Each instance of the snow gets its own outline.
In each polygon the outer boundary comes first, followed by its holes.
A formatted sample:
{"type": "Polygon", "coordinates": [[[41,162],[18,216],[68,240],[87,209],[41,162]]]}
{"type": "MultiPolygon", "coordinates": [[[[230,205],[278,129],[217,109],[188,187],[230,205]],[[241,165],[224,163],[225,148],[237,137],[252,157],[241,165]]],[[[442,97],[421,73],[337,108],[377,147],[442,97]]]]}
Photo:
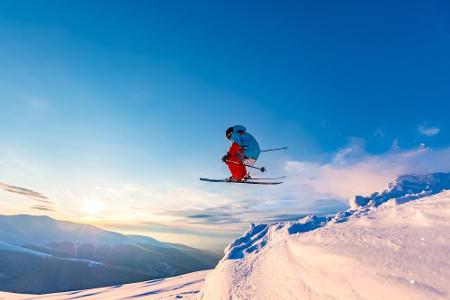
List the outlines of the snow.
{"type": "Polygon", "coordinates": [[[387,201],[387,200],[395,198],[398,203],[405,202],[441,192],[446,189],[450,189],[450,173],[433,173],[435,174],[419,175],[406,175],[398,177],[394,182],[389,183],[388,187],[381,193],[374,193],[368,197],[356,196],[349,201],[351,208],[356,209],[360,207],[368,205],[377,206],[387,201]]]}
{"type": "Polygon", "coordinates": [[[190,273],[180,276],[170,278],[151,280],[143,282],[100,288],[43,295],[33,295],[17,294],[0,292],[0,299],[22,300],[29,299],[61,300],[76,299],[106,299],[110,300],[123,299],[158,299],[162,300],[167,299],[195,299],[207,273],[209,270],[190,273]]]}
{"type": "Polygon", "coordinates": [[[310,216],[295,222],[253,225],[242,237],[235,240],[225,250],[225,256],[207,277],[199,295],[200,299],[405,299],[450,299],[450,191],[445,191],[450,185],[449,175],[441,173],[424,176],[401,176],[380,194],[376,193],[368,197],[360,197],[367,200],[354,208],[340,213],[333,217],[322,217],[310,216]]]}

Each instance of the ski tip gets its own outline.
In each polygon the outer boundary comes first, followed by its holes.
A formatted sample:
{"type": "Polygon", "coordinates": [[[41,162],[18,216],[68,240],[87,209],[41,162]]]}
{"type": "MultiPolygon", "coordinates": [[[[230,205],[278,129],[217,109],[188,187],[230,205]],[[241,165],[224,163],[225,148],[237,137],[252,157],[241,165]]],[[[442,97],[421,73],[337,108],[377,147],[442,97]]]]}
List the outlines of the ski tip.
{"type": "Polygon", "coordinates": [[[215,181],[218,180],[217,181],[220,179],[216,179],[204,178],[203,179],[202,177],[198,179],[201,181],[215,181]]]}

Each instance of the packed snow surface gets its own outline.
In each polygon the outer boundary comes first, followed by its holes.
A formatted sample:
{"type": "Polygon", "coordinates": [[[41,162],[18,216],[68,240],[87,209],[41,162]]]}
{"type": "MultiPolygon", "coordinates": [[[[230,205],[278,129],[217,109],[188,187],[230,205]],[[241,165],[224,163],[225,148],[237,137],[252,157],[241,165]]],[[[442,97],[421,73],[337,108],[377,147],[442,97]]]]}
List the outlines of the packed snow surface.
{"type": "Polygon", "coordinates": [[[295,222],[252,226],[245,235],[231,243],[225,251],[225,256],[214,270],[208,274],[199,295],[200,299],[384,299],[450,299],[450,191],[444,191],[449,188],[450,181],[440,181],[447,174],[433,174],[425,176],[400,177],[383,192],[366,197],[367,201],[331,218],[310,216],[295,222]]]}
{"type": "Polygon", "coordinates": [[[210,270],[195,272],[171,278],[151,280],[143,282],[100,288],[43,295],[30,295],[7,293],[0,292],[0,299],[23,300],[42,299],[48,300],[91,299],[106,299],[110,300],[123,299],[168,299],[195,299],[203,282],[205,276],[210,270]]]}

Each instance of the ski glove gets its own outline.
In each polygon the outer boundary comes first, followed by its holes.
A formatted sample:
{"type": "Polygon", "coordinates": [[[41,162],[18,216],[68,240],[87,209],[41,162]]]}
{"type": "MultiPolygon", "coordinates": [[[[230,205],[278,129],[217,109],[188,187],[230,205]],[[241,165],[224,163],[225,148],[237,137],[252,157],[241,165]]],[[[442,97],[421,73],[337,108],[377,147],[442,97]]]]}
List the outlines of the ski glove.
{"type": "Polygon", "coordinates": [[[228,153],[222,157],[222,161],[226,163],[229,158],[229,153],[228,153]]]}

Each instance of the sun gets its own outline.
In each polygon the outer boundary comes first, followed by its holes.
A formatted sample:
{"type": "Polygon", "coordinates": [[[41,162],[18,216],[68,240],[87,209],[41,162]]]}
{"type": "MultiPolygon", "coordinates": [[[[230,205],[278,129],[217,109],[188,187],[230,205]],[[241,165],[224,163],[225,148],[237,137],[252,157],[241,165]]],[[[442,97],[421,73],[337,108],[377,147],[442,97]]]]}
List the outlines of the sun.
{"type": "Polygon", "coordinates": [[[104,205],[101,203],[97,201],[93,200],[89,200],[84,203],[81,210],[86,213],[93,215],[97,214],[104,210],[104,205]]]}

